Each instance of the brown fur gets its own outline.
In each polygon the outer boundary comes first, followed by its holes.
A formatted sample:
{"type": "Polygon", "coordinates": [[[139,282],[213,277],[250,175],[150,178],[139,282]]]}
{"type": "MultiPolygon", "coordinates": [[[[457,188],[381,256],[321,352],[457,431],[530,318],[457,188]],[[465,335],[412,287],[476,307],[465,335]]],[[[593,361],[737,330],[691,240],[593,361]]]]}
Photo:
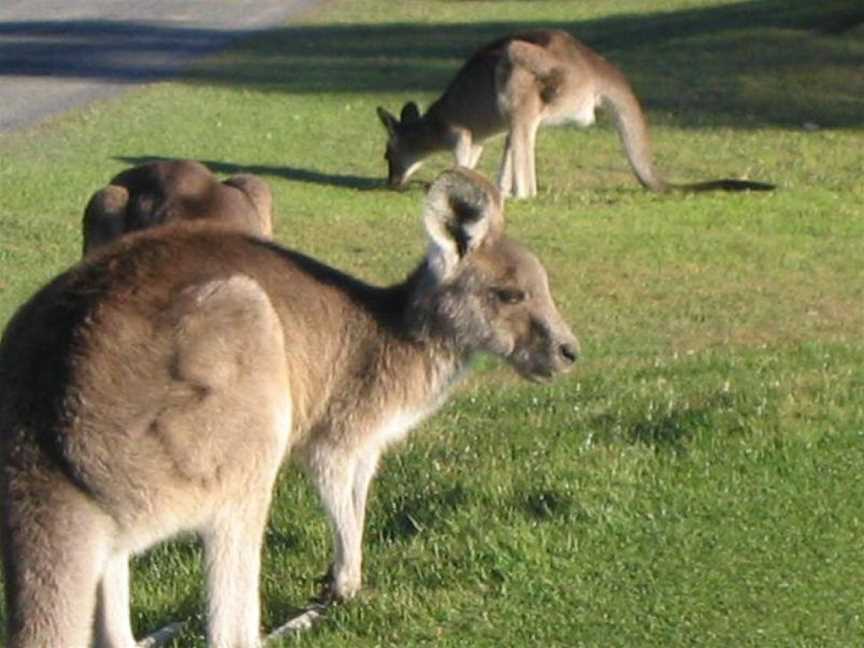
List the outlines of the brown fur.
{"type": "Polygon", "coordinates": [[[472,171],[458,169],[443,174],[431,187],[423,214],[431,245],[425,258],[403,283],[376,288],[274,243],[234,231],[189,222],[161,227],[129,237],[56,278],[17,312],[0,341],[0,500],[10,648],[88,645],[94,628],[97,645],[130,646],[127,557],[181,531],[196,531],[204,541],[209,595],[208,639],[219,648],[257,647],[259,554],[274,480],[284,456],[292,452],[317,487],[334,530],[334,559],[323,599],[349,599],[361,586],[361,543],[368,490],[382,452],[438,407],[476,352],[497,354],[530,380],[544,380],[572,367],[579,345],[555,308],[542,266],[532,254],[505,236],[501,200],[495,189],[472,171]]]}
{"type": "Polygon", "coordinates": [[[201,219],[268,237],[272,235],[272,196],[269,186],[258,177],[250,174],[238,174],[221,182],[201,163],[189,160],[174,160],[150,163],[131,168],[115,176],[108,185],[94,194],[85,209],[82,226],[84,256],[109,243],[126,233],[183,220],[196,220],[201,219]]]}
{"type": "Polygon", "coordinates": [[[399,120],[379,106],[378,115],[387,132],[388,183],[394,188],[404,185],[426,157],[438,151],[452,151],[458,165],[474,168],[479,160],[485,139],[506,132],[507,139],[497,183],[503,194],[522,198],[536,195],[535,144],[539,126],[571,122],[587,127],[594,123],[596,107],[604,107],[611,111],[628,159],[640,183],[651,191],[768,190],[774,186],[758,182],[728,179],[681,185],[667,183],[655,169],[646,119],[628,81],[618,68],[566,32],[555,30],[541,30],[508,35],[482,47],[464,64],[439,99],[421,116],[419,109],[412,101],[404,105],[399,120]]]}

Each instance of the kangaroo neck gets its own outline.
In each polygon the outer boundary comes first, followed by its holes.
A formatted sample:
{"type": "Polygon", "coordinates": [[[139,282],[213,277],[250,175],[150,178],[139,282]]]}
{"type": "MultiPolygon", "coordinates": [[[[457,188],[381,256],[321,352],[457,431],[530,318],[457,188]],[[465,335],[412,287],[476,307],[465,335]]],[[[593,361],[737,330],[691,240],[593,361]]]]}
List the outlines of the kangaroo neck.
{"type": "MultiPolygon", "coordinates": [[[[425,262],[403,282],[387,287],[376,287],[359,282],[342,285],[328,302],[309,322],[309,330],[301,333],[303,341],[286,324],[286,347],[294,367],[289,378],[293,395],[295,424],[303,444],[320,425],[342,425],[346,404],[351,404],[352,417],[367,423],[383,412],[432,410],[444,397],[467,365],[467,358],[446,336],[437,334],[441,328],[426,321],[426,314],[416,311],[417,291],[427,290],[425,262]]],[[[287,311],[284,321],[291,322],[297,315],[287,311]]]]}
{"type": "MultiPolygon", "coordinates": [[[[368,317],[373,324],[366,327],[366,338],[357,347],[377,348],[379,353],[408,364],[417,362],[442,369],[448,366],[455,374],[462,370],[473,353],[471,346],[460,333],[463,323],[442,306],[442,295],[447,291],[440,286],[428,264],[428,260],[424,258],[403,282],[384,288],[370,288],[363,308],[365,315],[358,313],[358,317],[368,317]]],[[[399,364],[395,363],[392,368],[399,372],[399,364]]]]}
{"type": "Polygon", "coordinates": [[[402,283],[385,288],[364,287],[361,293],[351,295],[353,305],[345,321],[340,323],[335,334],[327,336],[329,343],[306,361],[307,369],[294,379],[295,419],[303,443],[319,425],[339,426],[350,423],[343,419],[346,404],[351,403],[352,421],[366,425],[392,412],[428,412],[434,410],[467,367],[468,356],[460,351],[448,336],[440,334],[441,327],[427,320],[426,312],[417,310],[417,291],[427,290],[424,263],[402,283]]]}

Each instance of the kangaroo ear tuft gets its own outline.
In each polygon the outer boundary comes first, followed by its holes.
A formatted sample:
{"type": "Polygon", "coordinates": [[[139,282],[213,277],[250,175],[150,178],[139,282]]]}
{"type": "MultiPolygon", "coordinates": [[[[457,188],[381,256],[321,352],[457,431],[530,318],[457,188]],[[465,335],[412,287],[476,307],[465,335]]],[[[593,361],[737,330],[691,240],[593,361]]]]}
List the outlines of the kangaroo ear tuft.
{"type": "Polygon", "coordinates": [[[384,108],[379,106],[376,111],[379,119],[387,131],[389,135],[394,135],[398,126],[398,120],[384,108]]]}
{"type": "Polygon", "coordinates": [[[430,240],[429,258],[433,269],[440,279],[446,279],[465,257],[485,243],[497,239],[503,231],[502,201],[498,190],[482,176],[466,168],[457,167],[441,174],[431,186],[426,197],[423,218],[430,240]]]}
{"type": "Polygon", "coordinates": [[[422,118],[421,117],[418,105],[414,102],[407,102],[401,110],[400,119],[403,123],[410,123],[418,121],[422,118]]]}

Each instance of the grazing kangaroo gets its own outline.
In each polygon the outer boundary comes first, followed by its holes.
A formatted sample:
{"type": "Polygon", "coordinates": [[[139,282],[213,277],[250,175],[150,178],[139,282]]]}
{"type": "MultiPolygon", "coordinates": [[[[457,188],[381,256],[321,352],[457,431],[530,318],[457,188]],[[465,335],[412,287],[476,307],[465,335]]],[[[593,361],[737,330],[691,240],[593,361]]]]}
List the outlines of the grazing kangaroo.
{"type": "Polygon", "coordinates": [[[619,69],[566,32],[555,30],[544,30],[508,35],[481,48],[461,68],[440,98],[422,115],[414,102],[405,103],[399,120],[379,106],[377,113],[387,132],[388,185],[395,188],[404,185],[426,157],[438,151],[450,150],[459,165],[474,169],[480,158],[484,141],[491,136],[506,133],[505,149],[497,183],[503,195],[524,198],[536,195],[535,144],[538,127],[542,125],[555,125],[570,122],[586,127],[595,122],[595,108],[609,108],[630,164],[640,183],[651,191],[769,190],[775,187],[766,183],[728,179],[680,185],[670,184],[659,175],[654,164],[646,118],[629,83],[619,69]]]}
{"type": "Polygon", "coordinates": [[[239,174],[221,182],[201,163],[190,160],[172,160],[150,163],[131,168],[115,176],[108,185],[94,194],[87,204],[83,219],[83,252],[84,256],[126,233],[181,220],[205,219],[228,226],[241,228],[253,233],[268,237],[272,235],[272,193],[266,182],[252,174],[239,174]]]}
{"type": "Polygon", "coordinates": [[[217,648],[259,646],[258,586],[262,540],[277,469],[289,453],[310,474],[332,523],[335,553],[323,595],[327,601],[351,598],[361,587],[361,547],[368,490],[382,452],[437,408],[478,351],[498,355],[528,379],[545,380],[573,366],[579,345],[555,307],[543,267],[534,255],[504,235],[502,203],[498,190],[471,170],[455,169],[442,174],[429,189],[422,214],[429,240],[427,255],[404,282],[385,288],[373,287],[276,243],[240,232],[185,222],[130,235],[51,281],[15,314],[0,341],[0,503],[10,648],[109,646],[135,646],[129,623],[128,556],[183,531],[196,532],[203,539],[208,590],[208,641],[217,648]]]}

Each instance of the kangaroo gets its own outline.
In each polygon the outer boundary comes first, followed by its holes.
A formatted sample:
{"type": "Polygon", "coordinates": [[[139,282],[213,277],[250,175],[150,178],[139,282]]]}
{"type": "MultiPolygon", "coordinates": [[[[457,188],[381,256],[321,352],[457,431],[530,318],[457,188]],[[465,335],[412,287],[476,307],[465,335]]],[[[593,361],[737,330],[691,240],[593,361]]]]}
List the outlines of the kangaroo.
{"type": "Polygon", "coordinates": [[[367,495],[382,452],[439,407],[476,353],[496,354],[529,380],[544,381],[573,367],[580,346],[554,304],[543,267],[532,253],[504,235],[503,201],[494,186],[471,170],[458,168],[443,173],[430,187],[422,211],[429,242],[425,257],[401,284],[377,288],[270,241],[244,232],[186,222],[132,234],[60,275],[35,294],[12,318],[0,342],[0,498],[9,648],[109,646],[135,646],[129,622],[128,557],[181,532],[196,532],[203,541],[208,593],[207,636],[211,647],[242,648],[260,645],[258,585],[263,534],[278,468],[289,455],[301,465],[317,488],[333,529],[334,555],[320,599],[326,604],[352,598],[361,588],[362,541],[367,495]]]}
{"type": "Polygon", "coordinates": [[[83,234],[83,255],[86,256],[126,233],[179,220],[206,219],[268,237],[272,235],[272,195],[269,186],[258,177],[250,174],[238,174],[220,183],[204,164],[190,160],[171,160],[151,163],[130,168],[114,177],[107,186],[93,194],[85,209],[82,226],[83,234]]]}
{"type": "Polygon", "coordinates": [[[594,124],[596,108],[606,108],[610,110],[630,164],[639,182],[647,189],[657,192],[678,191],[697,192],[715,190],[772,190],[774,186],[766,183],[727,179],[679,185],[666,182],[655,169],[646,118],[628,81],[617,67],[564,31],[542,30],[509,35],[482,47],[463,65],[442,95],[422,116],[416,103],[406,102],[398,119],[381,107],[376,111],[388,134],[385,158],[388,163],[388,184],[394,188],[403,187],[428,155],[440,151],[451,151],[458,164],[473,169],[479,161],[485,139],[506,132],[505,150],[498,176],[498,185],[503,195],[524,198],[536,196],[535,145],[538,127],[569,122],[585,127],[594,124]]]}

